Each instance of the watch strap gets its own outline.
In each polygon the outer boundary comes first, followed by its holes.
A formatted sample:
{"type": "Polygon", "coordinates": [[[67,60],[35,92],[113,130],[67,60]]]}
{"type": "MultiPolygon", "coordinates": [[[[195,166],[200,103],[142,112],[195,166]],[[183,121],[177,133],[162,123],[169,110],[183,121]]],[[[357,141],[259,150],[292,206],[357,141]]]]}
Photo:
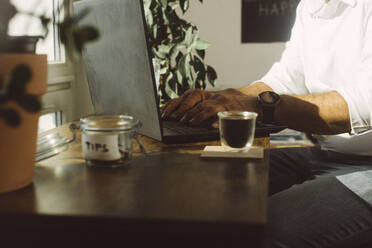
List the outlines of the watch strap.
{"type": "Polygon", "coordinates": [[[278,105],[280,101],[280,97],[277,93],[270,91],[266,91],[261,93],[258,95],[258,102],[261,107],[262,119],[263,123],[266,124],[273,124],[274,122],[274,115],[276,106],[278,105]]]}
{"type": "Polygon", "coordinates": [[[273,124],[274,122],[274,118],[275,106],[265,106],[261,105],[262,109],[262,120],[264,124],[273,124]]]}

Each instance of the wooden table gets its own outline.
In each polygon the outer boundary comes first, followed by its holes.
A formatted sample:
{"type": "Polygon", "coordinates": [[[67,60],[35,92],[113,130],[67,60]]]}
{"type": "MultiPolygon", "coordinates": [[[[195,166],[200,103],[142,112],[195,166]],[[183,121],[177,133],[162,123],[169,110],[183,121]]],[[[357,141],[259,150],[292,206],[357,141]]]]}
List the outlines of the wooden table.
{"type": "MultiPolygon", "coordinates": [[[[164,145],[147,137],[141,137],[149,153],[141,156],[139,149],[135,147],[134,157],[130,165],[120,168],[89,168],[85,166],[79,141],[71,143],[67,151],[37,164],[33,184],[21,190],[0,195],[0,244],[4,239],[16,244],[25,244],[31,247],[52,242],[51,247],[59,246],[71,246],[82,247],[101,244],[105,247],[120,243],[122,248],[128,245],[135,247],[169,247],[259,247],[266,222],[266,214],[268,182],[268,155],[265,151],[265,159],[208,159],[199,157],[205,143],[182,145],[164,145]]],[[[65,135],[70,135],[65,126],[55,130],[65,135]]],[[[267,139],[255,140],[261,145],[268,146],[267,139]]]]}

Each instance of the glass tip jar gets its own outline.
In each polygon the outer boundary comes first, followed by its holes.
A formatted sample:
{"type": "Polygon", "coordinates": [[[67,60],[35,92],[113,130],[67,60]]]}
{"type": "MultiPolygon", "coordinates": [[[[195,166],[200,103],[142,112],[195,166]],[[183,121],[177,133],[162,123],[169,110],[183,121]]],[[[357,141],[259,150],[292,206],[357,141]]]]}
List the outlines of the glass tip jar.
{"type": "Polygon", "coordinates": [[[138,130],[141,126],[141,123],[133,117],[128,115],[98,115],[96,116],[92,116],[81,118],[78,127],[81,131],[81,142],[83,154],[87,165],[89,166],[102,167],[120,167],[130,162],[132,158],[133,148],[132,140],[136,139],[141,149],[145,154],[145,150],[138,136],[138,130]]]}

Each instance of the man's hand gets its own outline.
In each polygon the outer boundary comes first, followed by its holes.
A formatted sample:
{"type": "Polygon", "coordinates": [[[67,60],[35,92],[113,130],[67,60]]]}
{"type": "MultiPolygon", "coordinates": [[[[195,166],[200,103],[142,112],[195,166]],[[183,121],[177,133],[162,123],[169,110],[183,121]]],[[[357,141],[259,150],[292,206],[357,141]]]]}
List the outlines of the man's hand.
{"type": "MultiPolygon", "coordinates": [[[[251,111],[258,112],[257,101],[257,97],[246,95],[235,89],[229,89],[215,92],[207,91],[203,91],[199,89],[191,90],[186,92],[181,96],[168,102],[162,112],[162,118],[165,119],[178,120],[184,123],[194,126],[200,125],[204,121],[215,116],[218,112],[235,110],[238,111],[251,111]]],[[[218,128],[218,123],[214,121],[213,126],[218,128]]]]}

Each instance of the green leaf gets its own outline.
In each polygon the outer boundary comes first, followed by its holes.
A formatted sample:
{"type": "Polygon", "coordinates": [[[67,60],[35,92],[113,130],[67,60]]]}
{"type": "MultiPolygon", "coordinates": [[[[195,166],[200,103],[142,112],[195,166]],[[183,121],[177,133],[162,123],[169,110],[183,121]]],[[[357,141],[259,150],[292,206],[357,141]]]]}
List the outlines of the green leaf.
{"type": "Polygon", "coordinates": [[[161,0],[161,3],[164,9],[165,8],[168,6],[168,0],[161,0]]]}
{"type": "Polygon", "coordinates": [[[184,55],[180,50],[178,54],[176,57],[176,64],[179,65],[180,63],[181,57],[182,59],[184,55]]]}
{"type": "Polygon", "coordinates": [[[154,47],[153,46],[152,51],[155,56],[156,57],[160,59],[164,59],[166,58],[166,54],[160,52],[154,47]]]}
{"type": "Polygon", "coordinates": [[[190,54],[186,54],[180,59],[179,64],[179,70],[183,77],[187,79],[191,78],[190,58],[190,54]]]}
{"type": "Polygon", "coordinates": [[[207,66],[207,74],[208,80],[212,86],[215,86],[215,82],[217,79],[217,74],[215,70],[210,66],[207,66]]]}
{"type": "Polygon", "coordinates": [[[164,25],[169,25],[170,21],[169,23],[168,14],[166,11],[166,9],[162,9],[162,13],[163,21],[164,25]]]}
{"type": "Polygon", "coordinates": [[[158,46],[158,51],[164,54],[169,54],[171,50],[174,46],[174,44],[170,43],[172,44],[166,44],[168,45],[163,44],[158,46]]]}
{"type": "Polygon", "coordinates": [[[166,74],[169,70],[168,66],[165,66],[161,68],[159,72],[161,74],[166,74]]]}
{"type": "MultiPolygon", "coordinates": [[[[196,44],[198,39],[200,38],[198,38],[198,34],[197,32],[193,32],[192,38],[191,45],[187,47],[187,52],[190,53],[191,53],[192,49],[194,48],[196,44]]],[[[195,30],[194,27],[193,30],[195,30]]]]}
{"type": "Polygon", "coordinates": [[[203,80],[203,82],[206,78],[206,72],[204,63],[196,56],[194,58],[194,65],[193,63],[194,70],[197,75],[197,79],[203,80]]]}
{"type": "Polygon", "coordinates": [[[205,50],[198,50],[196,49],[197,54],[203,59],[205,58],[205,50]]]}
{"type": "Polygon", "coordinates": [[[191,78],[187,78],[187,82],[190,89],[194,89],[195,87],[195,83],[193,79],[191,78]]]}
{"type": "Polygon", "coordinates": [[[178,62],[176,60],[177,56],[179,55],[180,51],[176,43],[172,48],[170,52],[170,57],[171,61],[176,61],[177,64],[178,62]]]}
{"type": "Polygon", "coordinates": [[[173,2],[169,2],[168,5],[172,8],[170,9],[175,10],[179,5],[179,3],[175,1],[173,2]]]}
{"type": "Polygon", "coordinates": [[[180,6],[182,10],[183,14],[184,13],[188,10],[189,6],[189,0],[180,0],[180,6]]]}
{"type": "Polygon", "coordinates": [[[176,76],[177,82],[179,85],[182,85],[183,78],[181,73],[178,69],[176,72],[176,76]]]}
{"type": "Polygon", "coordinates": [[[152,1],[153,0],[143,0],[145,10],[146,9],[150,9],[150,8],[152,1]]]}
{"type": "Polygon", "coordinates": [[[205,81],[201,80],[196,81],[198,82],[198,86],[199,85],[201,89],[205,89],[206,88],[206,84],[205,81]]]}
{"type": "Polygon", "coordinates": [[[153,37],[156,39],[157,38],[158,30],[158,25],[156,24],[152,26],[153,33],[153,37]]]}
{"type": "Polygon", "coordinates": [[[161,44],[156,48],[152,48],[153,53],[159,58],[162,59],[167,59],[165,58],[169,57],[170,51],[174,45],[175,44],[171,44],[165,45],[166,44],[161,44]]]}
{"type": "Polygon", "coordinates": [[[177,98],[178,96],[178,94],[172,89],[171,85],[173,84],[173,86],[174,86],[173,73],[170,72],[166,79],[165,84],[165,91],[168,96],[172,99],[173,98],[177,98]]]}
{"type": "Polygon", "coordinates": [[[191,25],[186,31],[185,36],[183,43],[187,46],[191,46],[192,42],[192,37],[193,29],[191,25]]]}
{"type": "Polygon", "coordinates": [[[198,39],[195,44],[194,47],[197,50],[204,50],[208,48],[211,44],[210,42],[204,40],[198,39]]]}
{"type": "Polygon", "coordinates": [[[148,14],[147,13],[145,17],[147,25],[150,27],[154,24],[153,15],[150,11],[148,14]]]}

